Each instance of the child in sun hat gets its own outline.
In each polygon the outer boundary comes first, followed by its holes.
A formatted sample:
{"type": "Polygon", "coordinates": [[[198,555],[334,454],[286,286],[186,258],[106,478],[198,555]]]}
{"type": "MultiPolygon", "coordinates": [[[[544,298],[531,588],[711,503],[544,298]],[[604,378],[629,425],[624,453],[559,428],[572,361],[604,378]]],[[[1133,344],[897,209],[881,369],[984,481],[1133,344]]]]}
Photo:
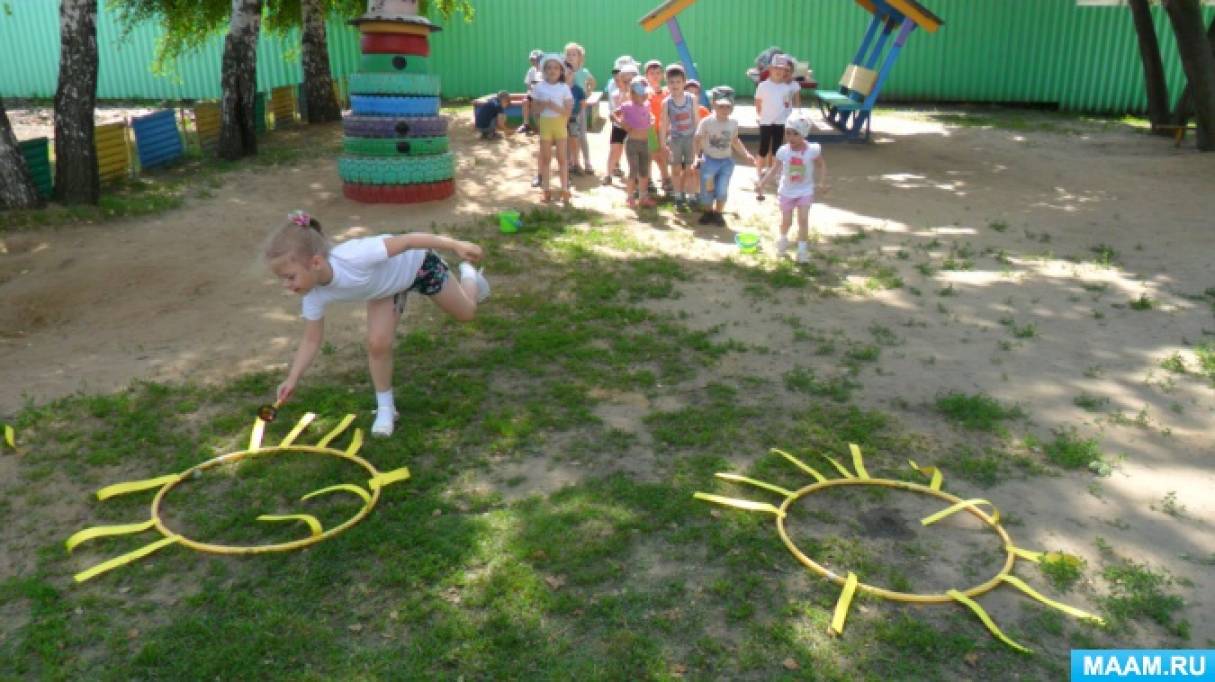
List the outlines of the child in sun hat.
{"type": "Polygon", "coordinates": [[[623,55],[616,60],[613,71],[613,80],[607,85],[607,91],[612,122],[608,163],[603,181],[603,185],[611,185],[613,173],[619,174],[619,162],[624,153],[624,146],[628,135],[626,130],[618,125],[615,114],[622,104],[629,101],[629,90],[631,81],[639,74],[638,66],[631,56],[623,55]]]}
{"type": "Polygon", "coordinates": [[[729,183],[735,166],[732,155],[735,150],[754,164],[755,160],[739,139],[739,127],[737,121],[731,118],[734,104],[734,91],[726,86],[720,86],[713,89],[710,99],[713,105],[713,115],[702,120],[699,124],[694,141],[694,155],[703,152],[703,158],[700,162],[701,203],[704,213],[698,223],[706,225],[725,225],[723,212],[728,193],[729,183]],[[713,184],[712,195],[707,189],[710,180],[713,184]]]}
{"type": "Polygon", "coordinates": [[[651,207],[656,204],[648,195],[648,186],[650,166],[649,136],[653,126],[653,117],[647,101],[648,93],[648,84],[644,76],[636,76],[629,85],[629,101],[622,104],[614,115],[617,124],[626,131],[626,154],[629,165],[629,176],[626,184],[627,202],[630,207],[651,207]],[[637,198],[633,198],[636,190],[637,198]]]}
{"type": "Polygon", "coordinates": [[[531,125],[534,113],[531,108],[532,92],[536,84],[543,80],[540,68],[540,60],[544,53],[541,49],[533,49],[529,56],[530,67],[525,75],[524,83],[527,96],[523,104],[523,123],[516,132],[525,133],[535,132],[535,128],[531,125]]]}
{"type": "Polygon", "coordinates": [[[560,176],[562,201],[568,205],[570,201],[570,189],[568,169],[568,124],[574,104],[572,91],[565,82],[565,68],[562,56],[548,53],[541,58],[541,71],[545,80],[535,86],[533,92],[533,107],[538,113],[540,175],[544,201],[549,202],[552,198],[549,183],[552,154],[556,156],[560,176]]]}
{"type": "Polygon", "coordinates": [[[798,227],[797,262],[809,263],[809,212],[815,198],[816,189],[820,192],[826,191],[826,166],[819,143],[809,143],[806,139],[812,129],[811,121],[803,117],[797,116],[788,120],[785,126],[785,133],[788,141],[776,152],[774,163],[760,181],[757,190],[759,200],[763,198],[763,186],[774,173],[781,172],[778,194],[782,217],[776,247],[778,255],[784,254],[788,247],[787,234],[791,226],[793,213],[797,211],[798,227]]]}
{"type": "Polygon", "coordinates": [[[792,112],[800,103],[800,85],[792,80],[792,62],[786,54],[774,54],[769,65],[769,77],[758,85],[755,96],[756,113],[759,119],[760,139],[757,167],[757,177],[763,177],[765,168],[772,162],[772,155],[782,146],[786,122],[792,112]]]}

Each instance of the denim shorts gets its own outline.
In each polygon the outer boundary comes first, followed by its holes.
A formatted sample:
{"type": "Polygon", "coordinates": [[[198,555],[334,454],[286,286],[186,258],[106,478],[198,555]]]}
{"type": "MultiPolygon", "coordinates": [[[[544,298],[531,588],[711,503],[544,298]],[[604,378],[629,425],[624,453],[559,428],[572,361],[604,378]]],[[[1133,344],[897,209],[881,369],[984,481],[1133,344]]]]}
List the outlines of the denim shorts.
{"type": "Polygon", "coordinates": [[[709,205],[714,199],[723,202],[727,199],[729,184],[735,165],[732,158],[720,159],[704,156],[700,170],[701,190],[700,200],[702,205],[709,205]],[[713,190],[712,195],[706,190],[709,179],[713,179],[713,190]]]}

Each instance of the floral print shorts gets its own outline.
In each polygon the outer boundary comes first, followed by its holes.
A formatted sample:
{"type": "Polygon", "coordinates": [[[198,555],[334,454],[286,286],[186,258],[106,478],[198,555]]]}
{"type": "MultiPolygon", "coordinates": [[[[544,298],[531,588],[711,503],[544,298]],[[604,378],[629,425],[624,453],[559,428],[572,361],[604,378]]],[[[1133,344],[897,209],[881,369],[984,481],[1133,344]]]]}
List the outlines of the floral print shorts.
{"type": "Polygon", "coordinates": [[[450,269],[447,263],[432,250],[427,250],[425,257],[410,287],[394,295],[394,304],[399,315],[404,313],[409,292],[416,291],[427,296],[438,294],[449,275],[450,269]]]}

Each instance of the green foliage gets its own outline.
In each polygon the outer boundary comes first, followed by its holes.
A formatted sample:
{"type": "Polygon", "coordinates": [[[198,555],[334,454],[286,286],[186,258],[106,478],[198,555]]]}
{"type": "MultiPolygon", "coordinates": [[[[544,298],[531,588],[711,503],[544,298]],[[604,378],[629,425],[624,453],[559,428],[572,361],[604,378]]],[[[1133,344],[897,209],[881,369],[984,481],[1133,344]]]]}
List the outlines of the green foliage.
{"type": "Polygon", "coordinates": [[[939,411],[947,417],[968,429],[992,432],[998,431],[1002,428],[1000,422],[1006,419],[1020,418],[1024,413],[1017,407],[1007,408],[993,398],[984,394],[973,394],[952,393],[938,398],[936,405],[939,411]]]}
{"type": "Polygon", "coordinates": [[[1074,469],[1091,467],[1093,462],[1104,462],[1104,456],[1096,438],[1081,438],[1072,430],[1064,430],[1056,433],[1054,440],[1046,445],[1044,449],[1046,456],[1053,463],[1063,468],[1074,469]]]}
{"type": "Polygon", "coordinates": [[[1058,590],[1065,592],[1070,590],[1083,576],[1087,563],[1083,558],[1059,552],[1053,552],[1047,554],[1040,563],[1040,567],[1043,573],[1058,590]]]}
{"type": "MultiPolygon", "coordinates": [[[[108,7],[117,11],[125,32],[144,22],[158,22],[164,33],[158,44],[152,71],[159,74],[170,72],[177,58],[199,47],[216,34],[226,29],[230,18],[232,5],[230,0],[109,0],[108,7]]],[[[284,33],[301,25],[302,17],[301,0],[263,0],[263,21],[268,31],[284,33]]],[[[421,0],[420,11],[424,14],[436,13],[444,19],[449,19],[457,12],[467,21],[472,21],[476,13],[471,0],[421,0]]],[[[362,14],[367,6],[365,0],[320,0],[321,7],[326,13],[339,18],[353,18],[362,14]]]]}

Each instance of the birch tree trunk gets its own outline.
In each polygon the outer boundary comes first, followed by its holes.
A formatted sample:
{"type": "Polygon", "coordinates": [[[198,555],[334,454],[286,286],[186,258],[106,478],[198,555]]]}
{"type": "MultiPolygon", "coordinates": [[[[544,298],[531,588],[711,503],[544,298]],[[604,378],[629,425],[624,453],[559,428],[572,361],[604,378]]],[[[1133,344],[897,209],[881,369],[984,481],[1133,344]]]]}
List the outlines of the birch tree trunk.
{"type": "Polygon", "coordinates": [[[340,120],[341,113],[337,104],[330,67],[325,26],[325,14],[321,0],[301,0],[302,15],[302,66],[306,116],[309,123],[330,122],[340,120]]]}
{"type": "Polygon", "coordinates": [[[97,204],[100,196],[99,172],[94,137],[94,121],[98,68],[96,33],[97,0],[61,0],[60,11],[61,52],[58,83],[54,102],[55,198],[66,204],[97,204]]]}
{"type": "Polygon", "coordinates": [[[0,208],[33,208],[41,202],[12,129],[2,100],[0,100],[0,208]]]}
{"type": "Polygon", "coordinates": [[[232,9],[228,33],[226,37],[221,69],[222,91],[222,103],[221,126],[218,154],[222,159],[233,160],[257,153],[257,145],[255,121],[256,69],[257,42],[260,29],[262,0],[232,0],[232,9]]]}
{"type": "Polygon", "coordinates": [[[1148,0],[1129,0],[1129,5],[1138,39],[1138,44],[1144,71],[1146,95],[1148,102],[1149,120],[1154,130],[1159,126],[1166,125],[1169,121],[1169,111],[1168,90],[1161,58],[1158,40],[1148,0]]]}
{"type": "Polygon", "coordinates": [[[1203,27],[1203,19],[1199,0],[1163,0],[1163,6],[1168,14],[1175,33],[1184,71],[1186,75],[1198,126],[1197,139],[1197,149],[1204,151],[1215,151],[1215,59],[1203,27]]]}

